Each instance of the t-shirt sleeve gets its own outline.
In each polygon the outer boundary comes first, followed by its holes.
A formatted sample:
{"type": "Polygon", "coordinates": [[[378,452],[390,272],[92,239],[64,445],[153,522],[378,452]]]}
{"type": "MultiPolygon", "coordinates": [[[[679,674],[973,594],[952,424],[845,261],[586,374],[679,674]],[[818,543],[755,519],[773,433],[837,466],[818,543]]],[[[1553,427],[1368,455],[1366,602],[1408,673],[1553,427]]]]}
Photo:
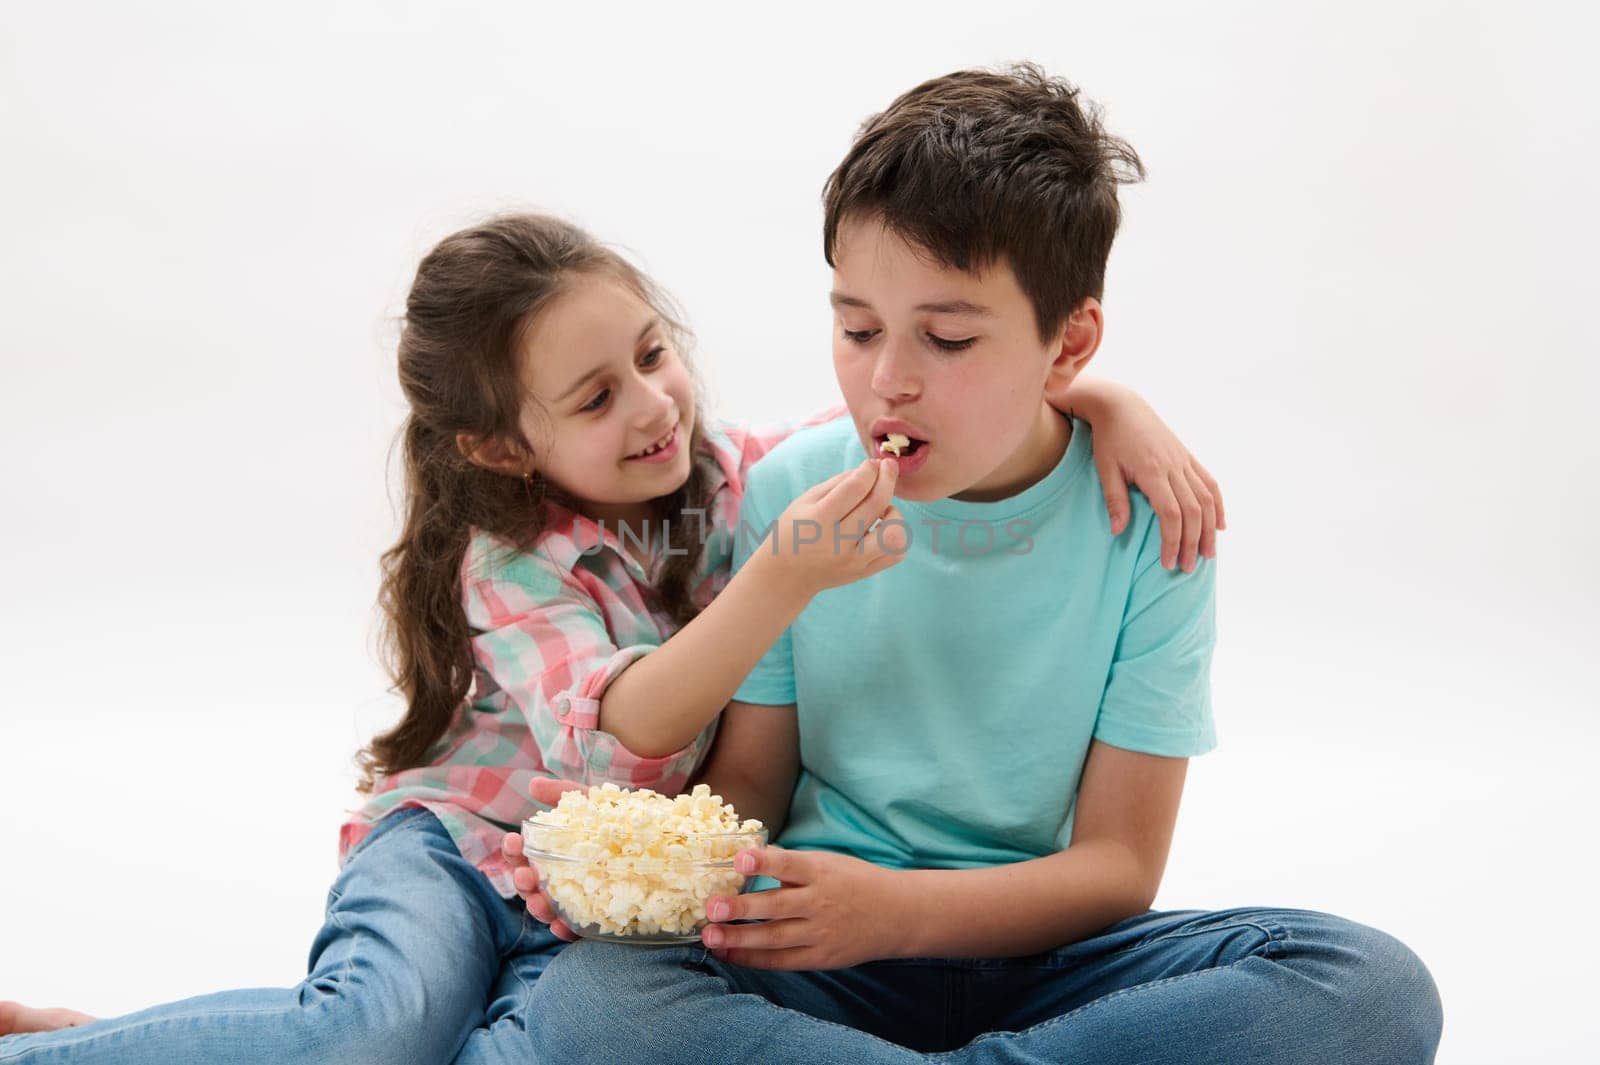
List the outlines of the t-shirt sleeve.
{"type": "MultiPolygon", "coordinates": [[[[765,470],[758,468],[749,479],[741,506],[738,529],[734,538],[733,572],[737,573],[757,551],[771,549],[763,546],[769,526],[779,516],[792,500],[785,498],[779,478],[774,476],[770,464],[765,470]]],[[[786,628],[759,661],[733,695],[734,700],[758,705],[787,706],[797,702],[791,628],[786,628]]]]}
{"type": "Polygon", "coordinates": [[[1161,568],[1159,524],[1152,518],[1148,523],[1094,731],[1094,738],[1125,750],[1178,758],[1202,754],[1216,747],[1210,692],[1210,666],[1215,640],[1215,560],[1201,559],[1193,573],[1161,568]]]}
{"type": "Polygon", "coordinates": [[[648,787],[668,795],[681,791],[708,751],[715,734],[715,720],[684,749],[658,757],[640,757],[598,726],[600,703],[606,689],[628,667],[656,648],[647,642],[619,647],[605,625],[599,606],[571,573],[524,555],[513,572],[464,580],[463,598],[468,620],[474,631],[472,645],[475,662],[495,690],[482,697],[506,699],[522,713],[548,774],[587,784],[613,783],[627,787],[648,787]]]}

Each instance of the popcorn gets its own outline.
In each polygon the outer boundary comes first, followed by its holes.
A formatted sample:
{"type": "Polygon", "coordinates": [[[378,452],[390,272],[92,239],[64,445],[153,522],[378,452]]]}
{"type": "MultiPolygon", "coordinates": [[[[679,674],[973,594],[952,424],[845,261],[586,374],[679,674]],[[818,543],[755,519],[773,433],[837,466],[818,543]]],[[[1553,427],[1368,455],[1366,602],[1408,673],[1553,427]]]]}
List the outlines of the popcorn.
{"type": "Polygon", "coordinates": [[[880,453],[888,453],[899,457],[909,447],[910,439],[907,435],[899,433],[889,433],[884,441],[880,442],[880,453]]]}
{"type": "Polygon", "coordinates": [[[737,851],[766,842],[762,823],[754,818],[740,822],[734,809],[702,783],[689,794],[668,797],[647,789],[628,790],[609,783],[580,791],[565,791],[557,807],[536,814],[524,824],[525,851],[540,875],[542,887],[562,917],[580,934],[623,938],[692,939],[707,920],[705,904],[714,895],[739,893],[746,879],[731,866],[737,851]]]}

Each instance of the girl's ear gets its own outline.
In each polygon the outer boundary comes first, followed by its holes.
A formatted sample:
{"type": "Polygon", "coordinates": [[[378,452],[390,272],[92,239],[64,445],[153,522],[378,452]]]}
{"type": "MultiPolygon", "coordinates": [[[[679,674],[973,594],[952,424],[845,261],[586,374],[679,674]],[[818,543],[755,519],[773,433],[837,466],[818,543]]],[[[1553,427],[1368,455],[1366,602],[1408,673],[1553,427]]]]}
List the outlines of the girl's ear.
{"type": "Polygon", "coordinates": [[[531,471],[531,464],[527,458],[519,454],[504,440],[497,438],[484,440],[464,431],[457,434],[456,441],[457,448],[467,460],[493,472],[520,478],[531,471]]]}

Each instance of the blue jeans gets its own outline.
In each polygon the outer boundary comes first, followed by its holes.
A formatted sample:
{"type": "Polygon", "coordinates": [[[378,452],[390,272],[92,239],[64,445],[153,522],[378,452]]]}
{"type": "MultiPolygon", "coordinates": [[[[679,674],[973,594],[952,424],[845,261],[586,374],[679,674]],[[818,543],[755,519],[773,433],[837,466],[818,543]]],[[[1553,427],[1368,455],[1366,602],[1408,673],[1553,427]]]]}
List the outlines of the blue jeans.
{"type": "Polygon", "coordinates": [[[881,961],[830,972],[772,972],[727,965],[698,947],[645,948],[585,940],[561,953],[538,984],[529,1016],[531,1037],[547,1059],[566,1063],[634,1061],[662,1065],[744,1065],[786,1062],[850,1065],[909,1062],[1227,1065],[1258,1063],[1405,1065],[1432,1061],[1442,1027],[1441,1005],[1429,972],[1408,948],[1381,932],[1318,912],[1269,909],[1151,912],[1118,923],[1089,939],[1038,955],[1005,959],[916,959],[881,961]]]}
{"type": "Polygon", "coordinates": [[[532,989],[562,942],[525,913],[520,900],[504,900],[481,873],[462,858],[445,829],[423,808],[404,808],[387,815],[356,848],[329,893],[325,923],[312,946],[307,977],[293,988],[228,991],[197,997],[74,1028],[0,1039],[0,1062],[15,1065],[73,1062],[127,1065],[224,1065],[228,1063],[382,1065],[512,1062],[528,1065],[547,1059],[536,1053],[525,1027],[532,989]]]}

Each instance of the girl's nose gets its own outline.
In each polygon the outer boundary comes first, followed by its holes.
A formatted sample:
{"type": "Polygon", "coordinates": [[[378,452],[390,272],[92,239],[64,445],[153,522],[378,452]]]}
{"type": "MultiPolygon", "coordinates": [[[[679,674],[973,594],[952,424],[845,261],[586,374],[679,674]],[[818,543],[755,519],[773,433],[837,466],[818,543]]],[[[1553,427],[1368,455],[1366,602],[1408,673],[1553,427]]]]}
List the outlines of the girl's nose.
{"type": "Polygon", "coordinates": [[[676,406],[676,401],[668,392],[651,382],[640,390],[641,400],[636,410],[634,419],[637,427],[643,430],[661,427],[671,419],[676,406]]]}

